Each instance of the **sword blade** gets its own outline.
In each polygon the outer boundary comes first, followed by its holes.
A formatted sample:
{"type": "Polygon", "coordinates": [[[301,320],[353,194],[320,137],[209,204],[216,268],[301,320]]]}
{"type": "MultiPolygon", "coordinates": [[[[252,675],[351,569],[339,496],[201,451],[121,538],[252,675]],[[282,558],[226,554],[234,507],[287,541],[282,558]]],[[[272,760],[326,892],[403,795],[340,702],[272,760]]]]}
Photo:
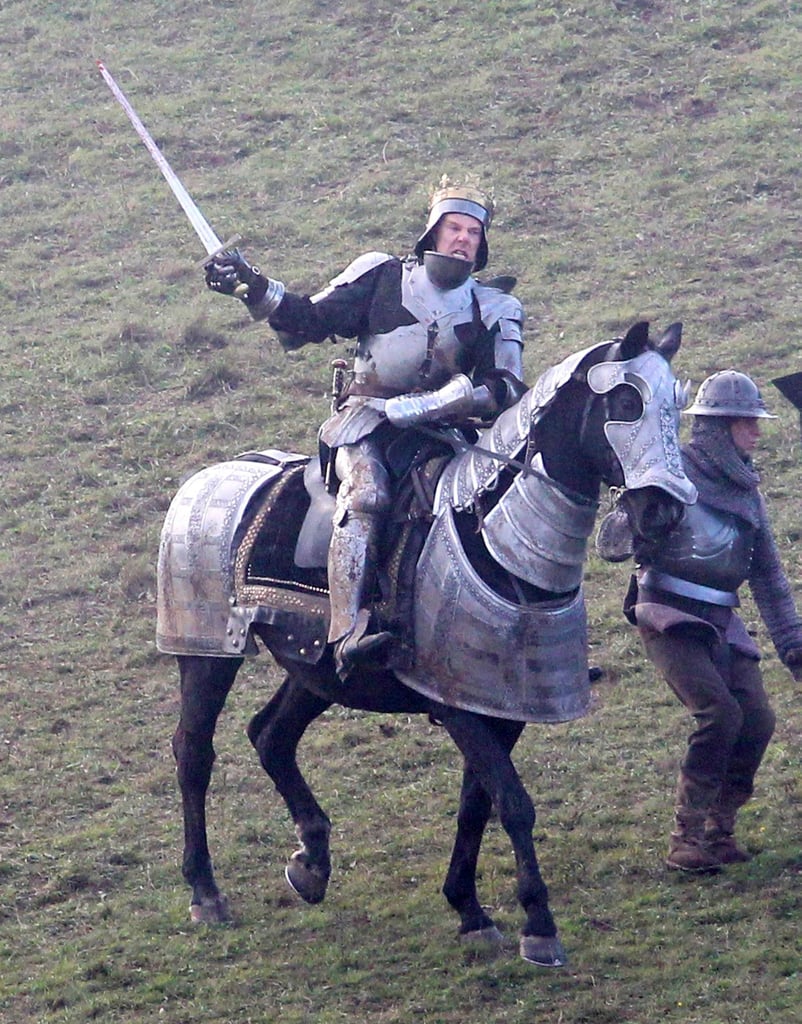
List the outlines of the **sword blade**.
{"type": "Polygon", "coordinates": [[[101,61],[97,61],[98,68],[111,91],[129,118],[140,138],[147,148],[181,206],[189,221],[205,248],[208,255],[213,255],[225,247],[186,190],[115,80],[101,61]]]}

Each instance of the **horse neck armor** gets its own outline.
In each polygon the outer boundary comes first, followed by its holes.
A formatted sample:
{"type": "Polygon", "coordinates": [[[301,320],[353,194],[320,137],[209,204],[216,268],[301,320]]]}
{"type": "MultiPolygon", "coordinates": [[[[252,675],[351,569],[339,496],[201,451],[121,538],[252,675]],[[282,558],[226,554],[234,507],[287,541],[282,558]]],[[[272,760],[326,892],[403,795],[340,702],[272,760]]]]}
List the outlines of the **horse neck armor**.
{"type": "Polygon", "coordinates": [[[514,458],[525,449],[532,429],[549,407],[562,386],[569,381],[584,358],[598,348],[608,348],[608,342],[571,355],[562,362],[544,372],[533,387],[527,391],[518,403],[501,413],[491,426],[483,431],[475,447],[453,460],[442,476],[436,497],[435,514],[442,508],[450,506],[456,511],[473,510],[477,498],[495,488],[499,473],[508,459],[514,458]]]}
{"type": "MultiPolygon", "coordinates": [[[[588,536],[592,531],[598,504],[569,496],[546,474],[540,457],[536,455],[483,521],[482,531],[485,542],[493,557],[512,574],[542,589],[557,593],[565,593],[580,586],[588,536]]],[[[451,461],[441,477],[435,500],[435,515],[450,507],[456,511],[473,510],[478,498],[494,489],[505,460],[520,457],[525,451],[532,428],[548,409],[560,389],[573,375],[584,358],[597,348],[607,348],[606,344],[576,353],[544,373],[518,404],[505,411],[481,436],[475,447],[451,461]]]]}
{"type": "Polygon", "coordinates": [[[530,463],[530,472],[520,474],[498,503],[483,520],[482,533],[486,546],[496,561],[511,573],[539,588],[558,595],[574,590],[581,584],[587,548],[587,540],[593,528],[599,503],[579,500],[568,496],[545,472],[540,455],[536,454],[530,463]]]}

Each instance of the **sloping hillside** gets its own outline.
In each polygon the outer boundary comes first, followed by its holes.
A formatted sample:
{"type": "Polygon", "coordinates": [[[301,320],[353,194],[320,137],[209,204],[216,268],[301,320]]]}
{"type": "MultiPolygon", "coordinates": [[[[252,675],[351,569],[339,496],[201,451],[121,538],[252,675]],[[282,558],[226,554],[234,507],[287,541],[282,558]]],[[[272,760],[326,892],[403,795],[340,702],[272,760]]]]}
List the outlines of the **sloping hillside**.
{"type": "MultiPolygon", "coordinates": [[[[560,975],[538,975],[511,955],[487,964],[461,952],[439,887],[447,865],[457,800],[459,760],[435,727],[334,711],[305,746],[310,777],[335,821],[335,883],[322,908],[302,908],[284,891],[281,870],[294,840],[285,810],[263,780],[241,729],[278,680],[265,658],[249,666],[220,726],[212,828],[216,863],[241,919],[238,928],[190,931],[179,867],[181,828],[169,741],[178,708],[174,665],[154,651],[155,558],[163,512],[185,474],[252,446],[310,450],[328,404],[331,345],[284,355],[267,329],[251,323],[241,305],[204,289],[199,241],[95,66],[104,61],[221,238],[239,233],[251,258],[297,291],[315,290],[362,250],[409,251],[424,219],[428,188],[444,173],[476,172],[495,189],[499,212],[490,236],[491,272],[516,274],[527,313],[526,367],[530,378],[571,351],[615,335],[639,318],[686,324],[678,372],[697,383],[712,370],[731,365],[752,373],[779,418],[766,432],[759,457],[781,547],[802,602],[800,419],[769,382],[802,366],[798,334],[802,221],[799,178],[802,10],[783,0],[589,0],[568,6],[505,0],[477,4],[326,2],[3,2],[0,10],[0,212],[5,244],[0,267],[0,662],[5,712],[0,718],[0,975],[0,1022],[163,1021],[483,1021],[650,1022],[789,1021],[797,1010],[800,823],[799,695],[767,646],[766,673],[781,721],[745,823],[748,842],[765,852],[754,863],[702,884],[667,880],[661,867],[674,773],[688,725],[652,674],[618,612],[628,569],[589,562],[588,589],[594,659],[606,668],[594,714],[579,724],[525,732],[517,762],[538,806],[542,862],[573,965],[560,975]]],[[[482,887],[512,937],[518,924],[510,850],[501,831],[489,835],[482,887]]],[[[748,603],[747,618],[765,645],[765,631],[748,603]]]]}

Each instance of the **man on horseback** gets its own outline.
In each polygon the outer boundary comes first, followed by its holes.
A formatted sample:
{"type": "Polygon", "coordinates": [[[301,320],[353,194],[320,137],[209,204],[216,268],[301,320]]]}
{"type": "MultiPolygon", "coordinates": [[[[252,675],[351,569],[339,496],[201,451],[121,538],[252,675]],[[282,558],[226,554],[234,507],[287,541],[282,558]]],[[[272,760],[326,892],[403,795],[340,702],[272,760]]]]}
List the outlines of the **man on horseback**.
{"type": "Polygon", "coordinates": [[[208,288],[243,299],[254,320],[268,320],[286,351],[335,336],[357,339],[354,365],[319,435],[338,480],[333,532],[328,561],[331,614],[329,634],[339,674],[344,679],[352,667],[375,657],[392,637],[388,632],[370,632],[369,596],[372,589],[381,526],[392,500],[385,452],[399,429],[422,423],[494,417],[522,396],[522,306],[505,288],[482,284],[471,275],[487,266],[487,234],[493,214],[492,198],[475,185],[456,185],[444,177],[431,198],[426,225],[410,256],[404,259],[373,251],[357,258],[321,291],[310,297],[288,292],[280,281],[266,277],[236,249],[217,254],[205,265],[208,288]]]}

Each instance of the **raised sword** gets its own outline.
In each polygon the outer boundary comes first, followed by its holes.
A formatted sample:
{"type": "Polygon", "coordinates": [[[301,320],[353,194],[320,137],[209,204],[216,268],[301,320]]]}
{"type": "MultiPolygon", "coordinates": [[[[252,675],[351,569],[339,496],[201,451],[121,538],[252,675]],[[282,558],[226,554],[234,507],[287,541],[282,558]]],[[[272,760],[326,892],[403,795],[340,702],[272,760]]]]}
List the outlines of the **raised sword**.
{"type": "MultiPolygon", "coordinates": [[[[140,138],[145,145],[164,177],[210,257],[229,248],[237,242],[240,236],[236,235],[223,244],[218,237],[178,177],[146,128],[122,90],[104,64],[98,60],[97,67],[109,88],[127,115],[140,138]]],[[[247,292],[247,285],[241,284],[234,292],[238,296],[247,292]]]]}

